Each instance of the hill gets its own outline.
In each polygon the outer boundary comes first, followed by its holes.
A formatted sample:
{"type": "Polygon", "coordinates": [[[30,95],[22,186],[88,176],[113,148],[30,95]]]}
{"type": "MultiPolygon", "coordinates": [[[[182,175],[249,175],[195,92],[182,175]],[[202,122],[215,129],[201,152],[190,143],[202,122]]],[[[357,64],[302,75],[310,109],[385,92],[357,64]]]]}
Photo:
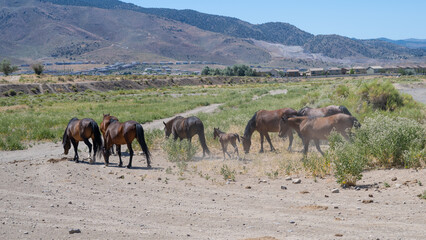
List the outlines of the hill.
{"type": "Polygon", "coordinates": [[[423,62],[426,55],[426,49],[417,48],[413,49],[380,39],[370,40],[360,40],[337,35],[314,35],[299,29],[291,24],[278,22],[261,24],[252,24],[235,18],[202,13],[191,10],[180,10],[157,8],[145,8],[115,0],[16,0],[12,1],[0,0],[0,50],[3,55],[17,61],[27,61],[33,59],[87,59],[105,62],[126,61],[198,60],[219,62],[223,64],[245,63],[265,65],[289,62],[298,63],[302,66],[323,65],[330,63],[362,63],[374,61],[412,61],[423,62]]]}

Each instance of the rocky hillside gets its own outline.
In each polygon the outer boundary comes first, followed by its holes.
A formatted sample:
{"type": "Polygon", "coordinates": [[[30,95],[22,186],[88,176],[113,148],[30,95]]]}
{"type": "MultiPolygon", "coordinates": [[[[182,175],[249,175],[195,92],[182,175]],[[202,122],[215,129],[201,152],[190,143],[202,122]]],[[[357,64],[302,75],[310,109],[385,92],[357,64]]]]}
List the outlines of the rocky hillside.
{"type": "Polygon", "coordinates": [[[85,59],[106,62],[127,61],[197,60],[218,62],[224,64],[244,63],[266,65],[277,62],[301,59],[310,61],[335,62],[365,62],[373,60],[400,61],[406,60],[423,62],[426,57],[426,50],[418,48],[412,49],[382,40],[359,40],[336,35],[319,35],[315,36],[287,23],[276,22],[255,25],[235,18],[206,14],[191,10],[180,10],[156,8],[145,8],[115,0],[0,0],[0,51],[2,55],[21,62],[31,59],[85,59]],[[281,49],[286,49],[286,46],[297,46],[303,49],[297,53],[297,59],[284,54],[278,54],[252,41],[260,41],[271,44],[279,44],[281,49]]]}

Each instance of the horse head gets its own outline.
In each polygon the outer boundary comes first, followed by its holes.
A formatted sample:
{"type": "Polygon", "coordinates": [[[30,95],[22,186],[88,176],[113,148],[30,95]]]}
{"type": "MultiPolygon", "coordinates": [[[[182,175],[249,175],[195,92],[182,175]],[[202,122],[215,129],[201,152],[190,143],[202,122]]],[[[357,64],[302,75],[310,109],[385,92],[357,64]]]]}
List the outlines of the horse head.
{"type": "Polygon", "coordinates": [[[165,138],[169,138],[170,135],[172,131],[171,132],[172,128],[172,123],[171,125],[170,121],[166,123],[166,122],[163,121],[164,127],[165,125],[164,130],[165,134],[165,138]]]}
{"type": "Polygon", "coordinates": [[[241,138],[242,140],[244,151],[246,154],[250,152],[249,151],[251,146],[251,141],[250,137],[248,137],[242,136],[241,138]]]}
{"type": "Polygon", "coordinates": [[[219,136],[218,132],[219,128],[214,128],[213,137],[214,135],[214,139],[215,141],[216,137],[220,137],[219,136]]]}

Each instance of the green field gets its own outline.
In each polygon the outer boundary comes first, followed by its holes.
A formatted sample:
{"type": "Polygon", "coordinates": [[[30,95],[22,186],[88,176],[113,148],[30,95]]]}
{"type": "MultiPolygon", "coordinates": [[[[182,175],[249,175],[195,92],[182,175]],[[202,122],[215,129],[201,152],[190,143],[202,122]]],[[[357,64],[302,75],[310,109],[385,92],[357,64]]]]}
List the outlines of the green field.
{"type": "MultiPolygon", "coordinates": [[[[330,166],[330,161],[339,162],[353,166],[357,165],[346,161],[353,161],[353,156],[361,156],[356,163],[362,163],[359,168],[372,167],[376,165],[385,166],[401,166],[410,167],[424,165],[426,153],[425,148],[425,124],[426,108],[423,104],[415,102],[411,96],[399,93],[393,86],[393,82],[406,83],[424,81],[423,77],[409,77],[405,78],[381,78],[377,79],[351,78],[325,79],[288,83],[255,83],[239,85],[169,87],[164,88],[128,91],[87,92],[34,95],[22,95],[0,99],[0,150],[15,150],[27,148],[32,142],[44,140],[51,141],[60,141],[64,130],[69,120],[74,117],[81,118],[92,118],[100,124],[104,112],[116,116],[122,121],[133,120],[143,123],[172,116],[197,107],[221,102],[220,112],[212,114],[196,114],[204,122],[208,144],[219,149],[219,144],[213,140],[212,132],[214,127],[219,127],[223,130],[242,134],[247,122],[257,110],[264,109],[270,110],[288,107],[299,109],[304,106],[319,107],[335,104],[346,106],[361,123],[367,122],[366,128],[375,128],[374,122],[388,119],[390,128],[401,128],[402,134],[408,131],[421,132],[409,135],[396,144],[403,146],[387,151],[381,151],[381,144],[401,138],[394,137],[390,140],[377,140],[375,144],[379,144],[377,152],[361,151],[357,148],[370,148],[358,140],[351,144],[344,144],[338,139],[333,140],[333,150],[324,158],[314,156],[309,158],[304,167],[316,172],[321,168],[330,166]],[[287,94],[269,95],[269,90],[288,89],[287,94]],[[399,126],[390,126],[391,122],[400,122],[399,126]],[[353,155],[348,158],[347,153],[352,151],[353,155]],[[254,101],[254,96],[262,96],[254,101]],[[415,148],[410,147],[415,141],[415,148]]],[[[164,141],[162,130],[147,131],[146,137],[149,147],[159,149],[164,141]]],[[[258,149],[258,134],[254,134],[253,148],[258,149]]],[[[368,140],[369,129],[361,133],[368,140]]],[[[277,142],[278,137],[274,133],[272,141],[277,142]]],[[[382,131],[393,135],[389,128],[382,131]]]]}

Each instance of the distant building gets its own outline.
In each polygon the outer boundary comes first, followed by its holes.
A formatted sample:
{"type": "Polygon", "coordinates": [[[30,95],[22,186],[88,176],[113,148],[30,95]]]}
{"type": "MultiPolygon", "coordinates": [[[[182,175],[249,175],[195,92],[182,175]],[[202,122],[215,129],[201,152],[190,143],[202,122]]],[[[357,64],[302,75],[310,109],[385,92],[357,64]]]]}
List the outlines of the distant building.
{"type": "Polygon", "coordinates": [[[367,69],[364,67],[359,66],[351,68],[354,70],[354,74],[365,74],[367,73],[367,69]]]}
{"type": "Polygon", "coordinates": [[[330,67],[327,71],[327,74],[330,75],[338,75],[342,74],[342,70],[341,68],[333,67],[331,69],[330,67]]]}
{"type": "Polygon", "coordinates": [[[379,66],[371,66],[367,68],[366,71],[367,74],[375,74],[384,73],[384,71],[383,67],[379,66]]]}
{"type": "Polygon", "coordinates": [[[300,75],[300,71],[296,69],[290,69],[286,71],[286,76],[289,77],[299,77],[300,75]]]}
{"type": "Polygon", "coordinates": [[[325,73],[324,69],[322,68],[312,68],[308,70],[306,74],[308,76],[315,76],[324,75],[325,73]]]}

